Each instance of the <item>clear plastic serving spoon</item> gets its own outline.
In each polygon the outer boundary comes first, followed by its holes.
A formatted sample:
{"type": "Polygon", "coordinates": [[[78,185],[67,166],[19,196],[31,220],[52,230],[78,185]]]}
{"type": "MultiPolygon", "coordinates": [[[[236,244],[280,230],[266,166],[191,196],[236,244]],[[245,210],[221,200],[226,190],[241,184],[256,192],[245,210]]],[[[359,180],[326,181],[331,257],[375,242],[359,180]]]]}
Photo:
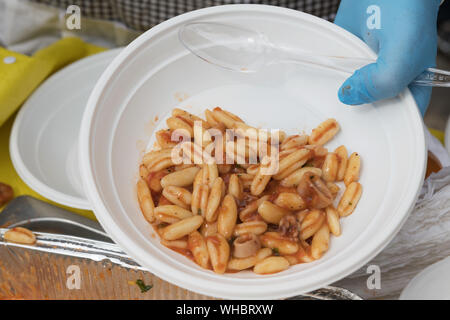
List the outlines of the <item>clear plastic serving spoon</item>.
{"type": "MultiPolygon", "coordinates": [[[[351,74],[356,70],[375,61],[371,59],[351,57],[321,55],[298,48],[293,48],[271,43],[267,37],[259,32],[232,25],[208,22],[196,22],[183,25],[179,31],[179,38],[183,45],[195,55],[208,62],[226,69],[241,72],[255,72],[266,66],[277,63],[293,63],[313,65],[351,74]]],[[[450,87],[450,72],[433,68],[429,68],[414,80],[413,84],[425,86],[444,87],[450,87]]]]}

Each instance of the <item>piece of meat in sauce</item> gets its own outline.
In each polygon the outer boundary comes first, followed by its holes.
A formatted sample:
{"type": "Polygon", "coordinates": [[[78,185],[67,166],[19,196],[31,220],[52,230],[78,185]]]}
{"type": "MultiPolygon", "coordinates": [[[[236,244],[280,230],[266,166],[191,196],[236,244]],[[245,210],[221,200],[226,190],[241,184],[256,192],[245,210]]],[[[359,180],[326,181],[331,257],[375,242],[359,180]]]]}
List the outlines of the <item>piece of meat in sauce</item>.
{"type": "Polygon", "coordinates": [[[278,230],[283,237],[287,238],[296,242],[299,240],[300,230],[300,224],[295,215],[293,214],[289,214],[285,216],[280,220],[280,221],[278,230]]]}
{"type": "Polygon", "coordinates": [[[303,198],[309,208],[322,209],[332,204],[333,196],[326,184],[319,176],[311,172],[306,172],[303,176],[298,185],[297,190],[298,194],[303,198]]]}

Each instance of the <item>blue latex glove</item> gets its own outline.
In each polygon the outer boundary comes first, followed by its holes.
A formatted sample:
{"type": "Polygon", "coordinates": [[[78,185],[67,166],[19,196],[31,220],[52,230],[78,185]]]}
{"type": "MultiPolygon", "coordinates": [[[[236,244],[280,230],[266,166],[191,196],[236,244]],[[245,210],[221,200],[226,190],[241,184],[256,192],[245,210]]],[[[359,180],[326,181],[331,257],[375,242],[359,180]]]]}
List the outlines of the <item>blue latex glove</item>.
{"type": "Polygon", "coordinates": [[[350,105],[356,105],[373,102],[379,100],[394,97],[404,90],[408,85],[413,94],[422,114],[426,111],[431,95],[431,88],[409,85],[419,74],[429,67],[434,67],[437,53],[437,16],[441,0],[342,0],[335,20],[336,24],[344,28],[357,36],[367,43],[379,55],[376,63],[368,65],[358,70],[348,79],[344,83],[338,93],[339,99],[344,103],[350,105]],[[373,15],[366,12],[370,5],[377,5],[380,9],[380,28],[376,29],[376,20],[371,19],[368,27],[367,21],[373,15]]]}

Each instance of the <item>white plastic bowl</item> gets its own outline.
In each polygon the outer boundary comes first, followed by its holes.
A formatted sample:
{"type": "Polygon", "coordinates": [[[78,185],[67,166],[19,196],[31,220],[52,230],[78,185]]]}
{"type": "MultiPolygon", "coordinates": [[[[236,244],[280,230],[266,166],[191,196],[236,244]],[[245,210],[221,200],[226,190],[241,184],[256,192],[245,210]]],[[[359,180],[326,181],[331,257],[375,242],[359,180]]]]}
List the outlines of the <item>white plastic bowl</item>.
{"type": "Polygon", "coordinates": [[[80,160],[86,193],[102,226],[119,245],[138,262],[161,278],[184,288],[214,297],[241,299],[283,298],[310,291],[338,280],[361,267],[385,247],[403,224],[415,201],[425,173],[426,150],[422,120],[410,91],[406,91],[398,98],[373,105],[350,107],[341,104],[337,98],[337,91],[345,75],[293,65],[273,66],[255,74],[241,74],[225,71],[204,62],[188,53],[177,40],[178,28],[185,23],[199,20],[232,23],[263,31],[275,42],[296,45],[325,54],[356,56],[375,58],[373,52],[359,39],[331,23],[301,12],[269,6],[249,5],[231,5],[194,11],[169,20],[151,29],[130,44],[109,66],[92,92],[83,120],[80,141],[80,160]],[[158,237],[143,217],[138,206],[135,186],[141,157],[153,131],[176,105],[199,114],[206,108],[220,106],[237,114],[251,125],[285,129],[290,133],[311,129],[326,118],[335,117],[343,129],[328,147],[345,144],[350,152],[357,151],[362,155],[362,170],[361,181],[365,191],[354,214],[342,220],[343,234],[337,238],[332,236],[330,250],[319,260],[308,264],[296,265],[283,272],[267,276],[259,276],[249,272],[220,275],[200,268],[186,258],[160,245],[158,237]],[[188,99],[181,102],[177,99],[183,96],[188,99]]]}

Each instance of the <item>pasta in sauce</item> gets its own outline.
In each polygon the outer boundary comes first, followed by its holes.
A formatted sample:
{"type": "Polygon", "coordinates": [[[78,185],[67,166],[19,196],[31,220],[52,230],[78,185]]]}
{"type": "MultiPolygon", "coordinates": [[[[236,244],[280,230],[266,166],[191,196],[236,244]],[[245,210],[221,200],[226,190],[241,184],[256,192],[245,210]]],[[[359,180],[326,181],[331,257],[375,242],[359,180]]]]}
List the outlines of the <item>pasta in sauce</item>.
{"type": "Polygon", "coordinates": [[[349,157],[346,146],[341,146],[331,151],[323,146],[339,132],[339,125],[335,119],[328,119],[313,129],[310,135],[302,134],[287,136],[283,131],[276,131],[276,136],[248,125],[236,115],[217,107],[212,110],[205,110],[206,121],[181,109],[174,109],[171,117],[167,121],[168,129],[156,132],[158,147],[144,155],[137,184],[137,194],[142,213],[147,221],[153,225],[163,245],[191,259],[201,267],[220,274],[250,269],[259,274],[269,274],[282,271],[295,264],[310,262],[321,258],[328,249],[331,235],[341,236],[340,219],[352,214],[362,194],[362,185],[358,182],[361,168],[361,156],[354,151],[349,157]],[[341,187],[343,191],[341,198],[337,199],[341,187]]]}

